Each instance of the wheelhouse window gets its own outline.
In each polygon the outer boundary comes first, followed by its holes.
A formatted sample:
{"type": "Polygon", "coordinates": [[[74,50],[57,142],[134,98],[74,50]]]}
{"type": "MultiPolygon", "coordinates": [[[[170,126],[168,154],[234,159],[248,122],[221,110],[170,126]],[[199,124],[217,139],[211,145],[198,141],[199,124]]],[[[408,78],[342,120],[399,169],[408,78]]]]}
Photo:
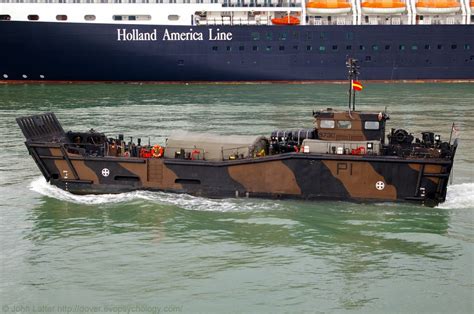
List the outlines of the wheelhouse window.
{"type": "Polygon", "coordinates": [[[333,120],[320,120],[319,124],[320,128],[335,128],[335,121],[333,120]]]}
{"type": "Polygon", "coordinates": [[[89,21],[95,21],[96,17],[95,15],[85,15],[84,18],[84,20],[89,21]]]}
{"type": "Polygon", "coordinates": [[[379,121],[365,121],[364,125],[364,129],[369,130],[378,130],[380,126],[380,125],[379,121]]]}
{"type": "Polygon", "coordinates": [[[67,21],[68,18],[67,15],[57,15],[56,18],[56,20],[61,21],[67,21]]]}
{"type": "Polygon", "coordinates": [[[341,129],[351,129],[351,121],[350,121],[341,120],[337,121],[337,127],[341,129]]]}
{"type": "Polygon", "coordinates": [[[39,16],[37,15],[28,15],[28,20],[32,21],[36,21],[39,20],[39,16]]]}

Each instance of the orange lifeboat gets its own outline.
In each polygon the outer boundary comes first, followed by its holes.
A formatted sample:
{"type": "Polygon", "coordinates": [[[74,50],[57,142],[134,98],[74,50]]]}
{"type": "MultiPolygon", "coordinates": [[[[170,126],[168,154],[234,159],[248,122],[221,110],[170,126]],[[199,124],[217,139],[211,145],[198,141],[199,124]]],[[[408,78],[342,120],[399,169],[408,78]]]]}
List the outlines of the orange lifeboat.
{"type": "Polygon", "coordinates": [[[296,25],[300,24],[300,19],[296,17],[289,15],[279,18],[275,18],[271,19],[272,23],[276,25],[296,25]]]}
{"type": "Polygon", "coordinates": [[[398,14],[406,12],[406,4],[399,0],[369,0],[368,1],[364,1],[361,5],[363,13],[370,14],[398,14]]]}
{"type": "MultiPolygon", "coordinates": [[[[416,9],[418,13],[425,14],[446,14],[453,13],[457,12],[461,10],[461,6],[459,2],[455,0],[419,0],[416,4],[416,9]]],[[[472,7],[472,1],[471,4],[472,7]]]]}
{"type": "Polygon", "coordinates": [[[344,0],[315,0],[307,3],[306,7],[307,9],[307,14],[312,15],[319,15],[324,14],[322,15],[345,14],[351,12],[351,4],[344,0]]]}

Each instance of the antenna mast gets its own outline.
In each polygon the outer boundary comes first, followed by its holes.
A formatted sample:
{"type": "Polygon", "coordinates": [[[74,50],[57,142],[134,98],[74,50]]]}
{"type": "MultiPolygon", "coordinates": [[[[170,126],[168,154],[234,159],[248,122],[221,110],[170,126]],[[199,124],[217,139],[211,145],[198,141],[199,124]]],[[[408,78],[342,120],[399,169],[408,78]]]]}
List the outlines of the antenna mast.
{"type": "Polygon", "coordinates": [[[350,58],[346,61],[346,65],[348,69],[349,87],[349,112],[351,111],[351,107],[352,107],[352,111],[355,111],[355,99],[356,93],[353,89],[353,81],[357,81],[359,73],[359,69],[358,60],[353,58],[350,58]]]}

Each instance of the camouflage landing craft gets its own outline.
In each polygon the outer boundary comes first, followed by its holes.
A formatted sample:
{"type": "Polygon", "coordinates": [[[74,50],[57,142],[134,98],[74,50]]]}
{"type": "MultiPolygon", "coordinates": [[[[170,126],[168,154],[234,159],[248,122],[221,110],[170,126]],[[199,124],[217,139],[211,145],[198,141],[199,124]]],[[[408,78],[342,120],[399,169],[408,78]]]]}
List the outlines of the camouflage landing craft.
{"type": "Polygon", "coordinates": [[[25,145],[47,181],[56,186],[75,194],[91,194],[118,193],[136,190],[149,190],[182,193],[210,197],[244,197],[326,199],[366,201],[411,201],[433,206],[445,200],[448,182],[458,142],[442,142],[439,135],[423,131],[421,139],[415,139],[413,135],[402,129],[391,130],[385,138],[385,123],[390,117],[385,113],[355,111],[355,89],[363,88],[357,80],[357,66],[355,60],[348,60],[350,87],[348,111],[339,111],[329,109],[313,112],[316,128],[287,131],[274,131],[270,137],[258,136],[220,136],[205,134],[178,134],[167,138],[166,147],[142,145],[140,140],[125,142],[122,134],[115,138],[107,138],[104,134],[93,131],[85,132],[65,132],[53,113],[16,118],[26,139],[25,145]]]}

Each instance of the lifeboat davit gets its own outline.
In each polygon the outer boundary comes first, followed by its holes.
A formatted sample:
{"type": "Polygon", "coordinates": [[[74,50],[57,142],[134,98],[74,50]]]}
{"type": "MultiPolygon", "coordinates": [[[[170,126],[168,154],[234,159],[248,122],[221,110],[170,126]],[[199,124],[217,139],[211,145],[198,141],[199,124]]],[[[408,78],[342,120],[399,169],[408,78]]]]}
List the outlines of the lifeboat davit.
{"type": "Polygon", "coordinates": [[[406,5],[404,2],[397,0],[368,0],[361,3],[362,13],[369,14],[398,14],[406,12],[406,5]]]}
{"type": "Polygon", "coordinates": [[[275,18],[271,19],[272,23],[276,25],[299,25],[300,23],[300,19],[296,17],[289,15],[279,18],[275,18]]]}
{"type": "Polygon", "coordinates": [[[348,14],[351,10],[351,4],[344,0],[316,0],[308,2],[306,6],[307,10],[307,14],[312,15],[326,15],[343,14],[348,14]]]}
{"type": "MultiPolygon", "coordinates": [[[[459,2],[455,0],[419,0],[416,4],[416,9],[418,13],[425,14],[444,14],[455,13],[461,10],[461,7],[459,2]]],[[[472,1],[471,4],[472,7],[472,1]]]]}

